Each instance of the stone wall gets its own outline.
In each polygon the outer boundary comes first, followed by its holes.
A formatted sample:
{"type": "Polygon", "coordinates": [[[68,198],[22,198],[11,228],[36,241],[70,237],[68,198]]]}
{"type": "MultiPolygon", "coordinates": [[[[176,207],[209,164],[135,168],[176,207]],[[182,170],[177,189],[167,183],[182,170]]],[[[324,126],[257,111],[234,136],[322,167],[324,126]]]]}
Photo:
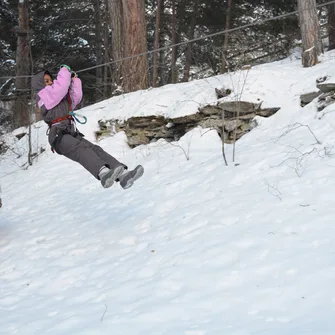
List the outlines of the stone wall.
{"type": "Polygon", "coordinates": [[[219,102],[215,105],[209,105],[199,108],[197,113],[177,118],[167,118],[155,115],[138,117],[132,117],[122,122],[114,119],[103,121],[99,121],[100,130],[96,132],[97,140],[103,136],[110,136],[114,133],[124,131],[127,136],[129,146],[133,148],[139,145],[151,143],[160,139],[164,139],[169,142],[173,141],[177,141],[186,133],[196,127],[211,128],[217,130],[220,137],[222,134],[222,128],[224,124],[225,140],[226,143],[232,143],[236,137],[237,140],[250,131],[258,124],[253,120],[256,116],[269,117],[275,114],[281,108],[261,108],[261,103],[252,103],[245,101],[240,101],[236,102],[219,102]]]}

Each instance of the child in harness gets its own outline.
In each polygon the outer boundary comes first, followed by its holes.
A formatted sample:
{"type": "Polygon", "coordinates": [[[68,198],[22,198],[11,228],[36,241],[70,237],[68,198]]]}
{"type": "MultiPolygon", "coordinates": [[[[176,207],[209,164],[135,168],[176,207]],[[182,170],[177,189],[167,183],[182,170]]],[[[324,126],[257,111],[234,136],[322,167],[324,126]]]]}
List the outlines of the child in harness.
{"type": "Polygon", "coordinates": [[[126,189],[132,186],[134,182],[142,176],[144,172],[144,168],[139,164],[134,170],[129,171],[126,165],[122,163],[98,146],[85,139],[83,134],[78,131],[75,124],[76,120],[72,112],[82,99],[82,85],[81,81],[71,69],[66,65],[62,65],[55,80],[49,71],[44,71],[37,74],[32,78],[32,88],[37,92],[36,97],[36,102],[41,113],[42,118],[49,126],[48,140],[53,151],[70,159],[80,164],[98,180],[99,180],[104,188],[108,188],[112,186],[115,181],[120,183],[121,187],[126,189]]]}

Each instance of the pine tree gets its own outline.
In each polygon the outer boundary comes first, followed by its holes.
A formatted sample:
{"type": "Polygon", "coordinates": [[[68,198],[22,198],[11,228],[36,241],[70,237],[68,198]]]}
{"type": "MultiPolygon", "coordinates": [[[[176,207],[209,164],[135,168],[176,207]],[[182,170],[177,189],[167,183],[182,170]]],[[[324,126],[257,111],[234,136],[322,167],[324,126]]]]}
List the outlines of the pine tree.
{"type": "Polygon", "coordinates": [[[28,97],[29,85],[28,78],[30,74],[29,58],[30,54],[29,35],[28,5],[28,0],[19,0],[18,6],[19,18],[19,25],[17,31],[17,42],[16,65],[16,78],[15,82],[16,92],[16,96],[14,110],[13,125],[15,128],[28,125],[30,122],[29,114],[28,97]]]}
{"type": "Polygon", "coordinates": [[[302,63],[304,67],[310,67],[315,65],[318,61],[318,57],[321,53],[322,46],[321,43],[319,25],[316,7],[316,0],[298,0],[298,4],[300,25],[302,38],[303,47],[302,58],[302,63]]]}
{"type": "Polygon", "coordinates": [[[327,50],[331,50],[335,49],[335,3],[328,5],[328,16],[329,42],[329,49],[327,50]]]}
{"type": "Polygon", "coordinates": [[[145,11],[144,0],[123,0],[123,13],[124,27],[125,57],[127,58],[124,63],[123,73],[124,75],[124,88],[126,92],[129,92],[147,88],[149,83],[149,72],[148,57],[145,53],[148,51],[147,44],[147,34],[145,16],[145,11]],[[135,56],[141,54],[141,56],[135,56]]]}

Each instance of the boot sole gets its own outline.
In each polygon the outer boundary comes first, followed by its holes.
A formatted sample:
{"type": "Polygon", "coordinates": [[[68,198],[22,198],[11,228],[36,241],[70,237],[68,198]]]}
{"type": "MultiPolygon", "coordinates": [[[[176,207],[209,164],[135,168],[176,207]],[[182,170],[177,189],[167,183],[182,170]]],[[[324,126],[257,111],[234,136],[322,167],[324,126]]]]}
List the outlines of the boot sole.
{"type": "Polygon", "coordinates": [[[135,168],[135,172],[134,176],[129,179],[124,186],[121,186],[125,189],[127,189],[131,187],[135,181],[139,179],[144,173],[144,169],[143,166],[139,166],[138,168],[135,168]]]}
{"type": "Polygon", "coordinates": [[[124,166],[118,166],[118,167],[113,170],[112,170],[105,176],[103,180],[101,180],[101,183],[104,188],[108,188],[112,186],[117,178],[123,174],[124,170],[124,166]]]}

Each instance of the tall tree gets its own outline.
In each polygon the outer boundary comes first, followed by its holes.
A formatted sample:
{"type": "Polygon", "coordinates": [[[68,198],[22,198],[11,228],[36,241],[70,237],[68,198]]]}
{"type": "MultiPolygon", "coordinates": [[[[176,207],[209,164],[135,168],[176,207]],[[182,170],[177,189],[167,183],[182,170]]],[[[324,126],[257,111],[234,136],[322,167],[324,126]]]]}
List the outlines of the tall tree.
{"type": "Polygon", "coordinates": [[[29,41],[28,0],[19,0],[18,6],[19,18],[19,23],[17,31],[17,42],[16,65],[16,78],[15,82],[16,92],[16,98],[14,107],[13,124],[14,128],[27,125],[30,123],[28,102],[28,93],[29,89],[28,84],[28,77],[30,73],[29,58],[29,54],[30,50],[29,41]]]}
{"type": "Polygon", "coordinates": [[[103,94],[103,98],[106,99],[108,98],[108,80],[109,64],[107,64],[109,61],[109,30],[108,32],[109,26],[109,19],[108,4],[108,0],[104,0],[104,35],[103,39],[104,45],[104,61],[106,65],[104,67],[104,77],[103,94]]]}
{"type": "Polygon", "coordinates": [[[123,5],[122,0],[108,0],[108,8],[110,15],[110,24],[112,35],[112,54],[114,63],[113,66],[113,82],[118,86],[122,86],[123,78],[123,64],[120,60],[124,58],[125,53],[124,46],[124,36],[123,13],[123,5]]]}
{"type": "Polygon", "coordinates": [[[328,22],[329,40],[329,50],[335,49],[335,3],[328,5],[328,22]]]}
{"type": "MultiPolygon", "coordinates": [[[[168,81],[169,74],[167,70],[167,64],[166,66],[168,56],[167,51],[163,49],[161,49],[159,53],[159,63],[158,67],[159,85],[160,86],[167,85],[168,81]]],[[[164,49],[165,45],[167,32],[165,21],[166,23],[165,10],[165,1],[162,1],[162,2],[160,10],[161,11],[160,18],[161,23],[160,24],[159,43],[159,47],[164,49]]],[[[168,27],[168,30],[170,30],[170,27],[168,27]]]]}
{"type": "MultiPolygon", "coordinates": [[[[190,70],[192,58],[192,42],[189,42],[187,45],[186,57],[182,81],[186,83],[189,79],[190,70]]],[[[199,4],[199,0],[194,0],[193,12],[191,22],[189,29],[188,39],[191,40],[194,38],[195,29],[197,21],[198,9],[199,4]]]]}
{"type": "Polygon", "coordinates": [[[149,83],[149,72],[148,57],[147,53],[148,49],[147,44],[147,36],[145,16],[145,0],[122,0],[123,6],[124,28],[125,34],[124,38],[125,44],[125,57],[127,58],[124,63],[123,73],[124,75],[124,88],[126,92],[129,92],[147,88],[149,83]],[[144,55],[136,56],[140,54],[144,55]]]}
{"type": "MultiPolygon", "coordinates": [[[[175,45],[176,43],[176,24],[177,20],[176,15],[176,0],[172,0],[172,45],[175,45]]],[[[171,81],[172,83],[176,83],[178,75],[176,71],[176,46],[173,46],[172,49],[171,69],[171,81]]]]}
{"type": "Polygon", "coordinates": [[[228,47],[229,37],[229,32],[231,20],[232,2],[232,0],[228,0],[227,6],[226,19],[226,24],[225,29],[226,29],[222,54],[221,73],[221,74],[226,72],[227,60],[228,47]]]}
{"type": "Polygon", "coordinates": [[[320,32],[318,18],[316,6],[316,0],[298,0],[299,19],[302,39],[303,48],[302,55],[302,63],[304,67],[310,67],[315,65],[318,61],[318,57],[322,51],[322,45],[320,36],[320,32]]]}
{"type": "MultiPolygon", "coordinates": [[[[161,16],[161,8],[162,0],[157,0],[156,18],[155,37],[154,46],[154,50],[158,50],[159,46],[160,28],[161,24],[160,20],[161,16]]],[[[156,87],[157,86],[158,74],[158,51],[154,51],[153,60],[153,74],[152,87],[156,87]]]]}
{"type": "MultiPolygon", "coordinates": [[[[102,25],[101,6],[100,0],[94,0],[95,20],[95,40],[96,46],[95,44],[96,60],[96,65],[100,65],[103,63],[102,48],[102,36],[101,29],[102,25]]],[[[100,66],[96,68],[96,81],[95,100],[97,101],[101,100],[102,96],[102,67],[100,66]]]]}

